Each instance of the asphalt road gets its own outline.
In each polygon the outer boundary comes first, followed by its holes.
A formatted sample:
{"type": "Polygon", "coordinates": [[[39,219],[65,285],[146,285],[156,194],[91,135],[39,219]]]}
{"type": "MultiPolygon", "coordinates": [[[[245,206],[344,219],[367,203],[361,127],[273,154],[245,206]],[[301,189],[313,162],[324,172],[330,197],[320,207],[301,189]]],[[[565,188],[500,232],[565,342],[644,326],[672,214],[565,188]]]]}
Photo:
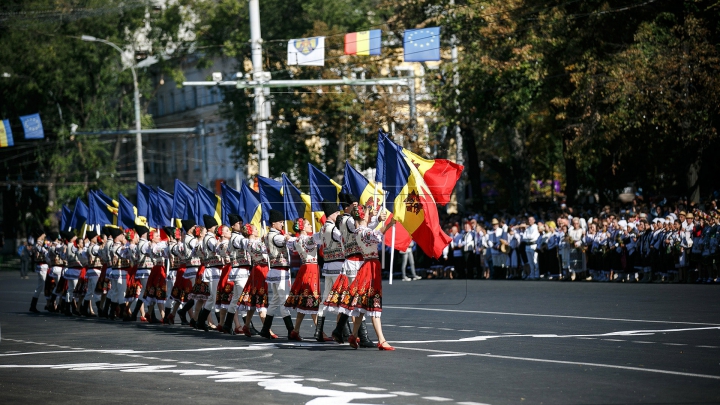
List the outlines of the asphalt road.
{"type": "MultiPolygon", "coordinates": [[[[297,404],[410,404],[458,403],[463,404],[699,404],[720,403],[720,288],[712,285],[666,285],[502,281],[424,280],[384,285],[383,327],[386,337],[397,349],[394,353],[368,349],[353,350],[346,344],[290,343],[285,339],[269,340],[194,331],[187,327],[104,321],[47,314],[34,315],[27,311],[36,280],[20,280],[15,272],[0,272],[0,390],[3,404],[26,403],[161,404],[178,403],[215,404],[222,403],[297,404]]],[[[307,319],[301,335],[310,338],[314,329],[307,319]]],[[[273,329],[285,338],[282,322],[278,319],[273,329]]]]}

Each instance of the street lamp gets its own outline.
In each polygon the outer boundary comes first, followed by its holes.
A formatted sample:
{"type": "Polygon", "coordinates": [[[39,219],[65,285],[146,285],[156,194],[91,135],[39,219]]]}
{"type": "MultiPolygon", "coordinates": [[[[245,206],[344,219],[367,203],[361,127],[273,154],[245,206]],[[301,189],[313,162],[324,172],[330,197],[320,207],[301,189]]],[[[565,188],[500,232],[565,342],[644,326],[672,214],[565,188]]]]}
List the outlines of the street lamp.
{"type": "MultiPolygon", "coordinates": [[[[142,136],[141,132],[140,110],[139,93],[137,76],[134,66],[130,66],[133,75],[134,93],[135,121],[136,133],[136,160],[137,181],[143,183],[145,182],[144,175],[144,168],[142,148],[142,136]]],[[[118,46],[112,42],[87,35],[82,35],[81,40],[89,42],[100,42],[110,46],[117,50],[122,55],[124,51],[118,46]]]]}

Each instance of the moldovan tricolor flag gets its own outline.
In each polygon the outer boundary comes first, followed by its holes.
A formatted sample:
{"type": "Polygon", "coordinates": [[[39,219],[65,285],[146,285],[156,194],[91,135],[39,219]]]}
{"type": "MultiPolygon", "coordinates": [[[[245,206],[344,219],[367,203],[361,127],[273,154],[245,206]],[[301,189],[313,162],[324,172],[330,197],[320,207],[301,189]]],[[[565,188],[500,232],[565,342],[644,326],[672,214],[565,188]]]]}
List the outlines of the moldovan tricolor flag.
{"type": "Polygon", "coordinates": [[[384,179],[383,188],[388,191],[386,206],[393,213],[395,218],[407,230],[418,245],[427,255],[433,258],[439,258],[444,248],[450,243],[451,238],[443,232],[440,226],[436,203],[432,194],[415,164],[396,147],[388,138],[384,138],[384,179]]]}
{"type": "Polygon", "coordinates": [[[344,53],[347,55],[381,55],[381,30],[371,30],[369,31],[355,32],[346,34],[345,37],[344,53]]]}
{"type": "Polygon", "coordinates": [[[310,163],[308,163],[309,173],[309,179],[311,203],[312,210],[316,218],[319,218],[320,223],[324,223],[324,213],[322,207],[322,202],[325,201],[338,204],[338,194],[343,187],[337,183],[324,173],[310,163]]]}
{"type": "MultiPolygon", "coordinates": [[[[465,167],[445,159],[426,159],[390,141],[393,146],[404,154],[413,164],[422,176],[436,203],[444,206],[449,202],[454,188],[462,173],[465,167]]],[[[383,140],[388,139],[387,134],[379,130],[378,156],[377,167],[378,177],[383,172],[383,159],[381,158],[383,154],[383,140]]]]}
{"type": "Polygon", "coordinates": [[[9,120],[2,120],[0,123],[0,147],[14,146],[14,141],[10,125],[9,120]]]}
{"type": "MultiPolygon", "coordinates": [[[[374,183],[365,178],[362,174],[355,169],[346,161],[343,191],[352,194],[358,198],[361,205],[367,206],[368,202],[376,207],[381,206],[385,195],[385,191],[378,187],[376,192],[374,183]]],[[[394,248],[400,251],[405,251],[409,246],[412,239],[407,231],[400,224],[396,224],[396,231],[394,248]]],[[[385,233],[385,244],[389,247],[392,243],[391,232],[385,233]]],[[[392,214],[390,214],[386,222],[390,221],[392,214]]]]}
{"type": "Polygon", "coordinates": [[[288,43],[288,65],[322,66],[324,66],[325,47],[324,42],[325,37],[314,37],[312,38],[291,39],[288,43]]]}

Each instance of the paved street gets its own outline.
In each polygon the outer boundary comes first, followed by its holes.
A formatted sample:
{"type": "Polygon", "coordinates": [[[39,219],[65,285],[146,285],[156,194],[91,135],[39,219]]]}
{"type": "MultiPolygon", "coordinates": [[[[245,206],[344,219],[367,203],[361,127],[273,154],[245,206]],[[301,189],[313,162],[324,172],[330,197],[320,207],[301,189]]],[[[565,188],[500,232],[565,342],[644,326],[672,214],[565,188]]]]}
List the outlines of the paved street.
{"type": "MultiPolygon", "coordinates": [[[[26,312],[36,280],[19,280],[16,272],[0,272],[0,386],[4,403],[70,403],[117,404],[174,403],[386,404],[628,404],[720,403],[720,305],[717,286],[542,282],[421,280],[384,285],[383,332],[398,351],[353,350],[347,345],[302,343],[199,332],[186,327],[116,322],[26,312]]],[[[313,328],[307,320],[301,335],[311,337],[313,328]]],[[[287,336],[279,319],[273,329],[282,337],[287,336]]]]}

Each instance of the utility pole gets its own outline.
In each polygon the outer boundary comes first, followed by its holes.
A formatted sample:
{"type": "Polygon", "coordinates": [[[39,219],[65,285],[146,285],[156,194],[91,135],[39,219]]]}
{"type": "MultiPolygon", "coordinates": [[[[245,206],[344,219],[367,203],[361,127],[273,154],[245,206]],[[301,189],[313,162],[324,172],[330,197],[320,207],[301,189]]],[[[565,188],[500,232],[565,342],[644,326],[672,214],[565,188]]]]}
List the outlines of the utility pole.
{"type": "MultiPolygon", "coordinates": [[[[454,103],[456,107],[456,112],[459,116],[461,111],[457,99],[459,95],[459,80],[458,61],[457,38],[454,33],[451,37],[451,42],[452,46],[451,50],[451,54],[453,66],[453,84],[455,88],[456,97],[454,103]]],[[[463,142],[461,130],[458,119],[455,125],[456,147],[456,163],[460,165],[464,165],[463,150],[463,142]]],[[[458,212],[461,212],[459,208],[465,209],[465,189],[463,176],[461,175],[456,184],[456,195],[458,207],[458,212]]],[[[481,194],[482,190],[473,190],[475,195],[481,198],[481,194]]],[[[452,6],[455,4],[454,0],[450,0],[449,4],[452,6]]]]}
{"type": "MultiPolygon", "coordinates": [[[[255,126],[256,132],[253,136],[258,152],[258,171],[261,176],[269,177],[267,126],[268,115],[266,113],[265,98],[264,89],[260,86],[254,87],[255,126]]],[[[266,81],[270,80],[270,73],[263,72],[262,53],[262,44],[260,19],[259,0],[249,0],[249,11],[251,42],[251,52],[253,71],[253,80],[257,82],[266,81]]]]}

